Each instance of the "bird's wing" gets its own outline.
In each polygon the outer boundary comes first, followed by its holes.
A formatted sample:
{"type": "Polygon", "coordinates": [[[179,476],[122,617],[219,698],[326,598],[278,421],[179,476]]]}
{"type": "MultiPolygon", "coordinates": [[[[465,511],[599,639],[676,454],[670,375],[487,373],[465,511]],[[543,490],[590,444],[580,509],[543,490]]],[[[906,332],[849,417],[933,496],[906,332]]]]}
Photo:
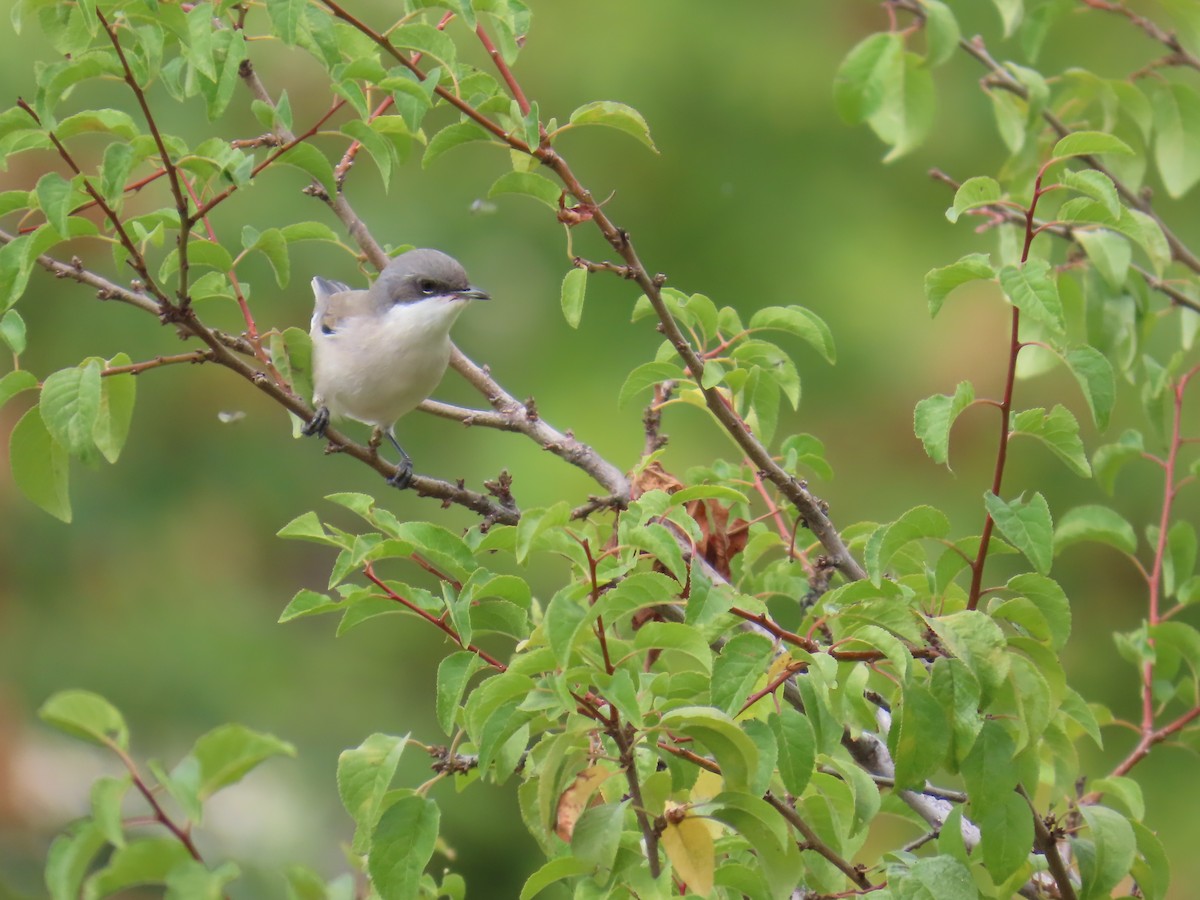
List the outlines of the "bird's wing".
{"type": "Polygon", "coordinates": [[[314,333],[319,330],[323,334],[331,334],[336,331],[340,320],[354,315],[362,304],[361,300],[368,292],[360,290],[353,290],[344,283],[315,276],[311,282],[315,303],[311,326],[314,333]]]}

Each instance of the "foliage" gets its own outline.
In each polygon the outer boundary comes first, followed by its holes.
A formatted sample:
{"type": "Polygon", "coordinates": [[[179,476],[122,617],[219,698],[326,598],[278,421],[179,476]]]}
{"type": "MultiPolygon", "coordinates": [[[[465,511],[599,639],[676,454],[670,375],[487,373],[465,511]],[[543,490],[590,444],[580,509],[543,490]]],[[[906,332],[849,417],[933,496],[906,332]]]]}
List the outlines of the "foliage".
{"type": "MultiPolygon", "coordinates": [[[[979,221],[999,244],[932,269],[925,281],[931,316],[976,281],[975,299],[1011,306],[1003,395],[982,397],[969,381],[916,405],[914,430],[934,463],[948,464],[955,420],[982,405],[1000,417],[993,482],[980,488],[978,534],[922,501],[893,521],[836,526],[805,480],[832,475],[819,438],[778,434],[782,404],[799,405],[802,385],[790,348],[835,363],[834,337],[818,313],[797,304],[740,311],[665,285],[556,149],[560,135],[591,124],[619,130],[654,151],[646,119],[618,101],[588,102],[558,122],[527,97],[513,72],[532,14],[520,0],[409,0],[403,18],[382,31],[332,0],[173,5],[135,0],[19,0],[13,22],[43,28],[64,58],[37,70],[37,93],[0,116],[3,156],[40,151],[59,163],[30,186],[0,195],[11,230],[0,230],[0,334],[14,354],[0,400],[38,391],[9,438],[14,481],[34,504],[69,522],[69,462],[116,463],[131,428],[137,373],[184,362],[225,366],[297,418],[309,419],[309,344],[299,329],[260,332],[237,267],[261,255],[281,289],[292,278],[292,245],[313,240],[343,246],[378,270],[387,254],[339,192],[358,154],[370,156],[387,186],[398,162],[420,147],[424,166],[469,141],[496,146],[505,165],[488,196],[529,195],[563,223],[573,264],[562,280],[561,309],[572,327],[582,327],[588,279],[612,273],[638,284],[632,320],[653,322],[665,337],[657,353],[613,387],[623,403],[648,396],[645,450],[630,474],[538,416],[465,356],[454,363],[491,408],[429,407],[440,416],[521,433],[592,478],[603,493],[521,510],[506,472],[476,490],[422,475],[414,491],[479,513],[480,522],[460,535],[433,521],[401,521],[372,495],[339,492],[325,499],[362,522],[350,531],[311,511],[284,525],[279,536],[318,544],[332,561],[327,591],[300,590],[279,619],[336,614],[340,633],[382,615],[406,615],[449,639],[433,700],[448,745],[377,733],[340,757],[336,785],[354,826],[351,860],[379,898],[463,896],[466,884],[443,866],[434,785],[514,785],[521,818],[547,859],[526,881],[523,898],[564,887],[576,896],[895,897],[1109,896],[1132,877],[1142,898],[1165,897],[1169,868],[1130,771],[1160,743],[1190,733],[1199,717],[1200,633],[1182,618],[1200,595],[1196,531],[1175,502],[1200,474],[1184,404],[1197,375],[1198,261],[1142,191],[1150,159],[1169,196],[1184,196],[1200,178],[1200,98],[1193,86],[1200,18],[1177,3],[1179,36],[1113,2],[1082,0],[1092,15],[1119,15],[1169,52],[1128,79],[1107,80],[1079,68],[1050,77],[1032,67],[1052,25],[1075,4],[995,0],[1007,33],[1019,35],[1023,61],[996,61],[982,39],[963,40],[955,9],[937,0],[889,0],[887,29],[853,46],[832,82],[836,104],[848,121],[866,123],[897,158],[927,139],[934,117],[934,71],[962,52],[979,62],[1006,159],[996,171],[955,180],[947,219],[979,221]],[[1060,660],[1077,604],[1050,576],[1062,552],[1078,542],[1097,542],[1127,556],[1145,577],[1145,621],[1116,645],[1136,670],[1143,710],[1136,748],[1107,775],[1084,771],[1077,744],[1098,743],[1113,717],[1070,686],[1060,660]],[[142,362],[95,358],[38,379],[18,366],[27,338],[17,306],[38,266],[154,316],[203,346],[142,362]],[[1004,484],[1009,453],[1031,444],[1029,437],[1109,494],[1123,465],[1146,458],[1162,469],[1160,514],[1142,531],[1102,502],[1053,511],[1038,484],[1004,484]],[[270,225],[218,237],[209,215],[279,165],[312,179],[304,191],[333,210],[354,246],[319,221],[270,225]],[[253,43],[267,37],[306,52],[324,68],[337,101],[299,133],[285,92],[273,97],[253,65],[253,43]],[[737,446],[739,456],[680,473],[669,471],[661,417],[678,403],[700,407],[737,446]],[[220,123],[242,83],[267,134],[250,141],[162,132],[150,91],[204,104],[210,122],[220,123]],[[1088,451],[1076,410],[1106,429],[1121,378],[1140,387],[1147,425],[1088,451]],[[1063,365],[1081,390],[1051,407],[1021,408],[1018,376],[1063,365]],[[116,78],[127,86],[130,112],[75,104],[84,83],[116,78]],[[395,787],[400,758],[415,746],[433,756],[435,777],[416,787],[395,787]],[[238,305],[246,330],[238,336],[210,326],[202,303],[217,297],[238,305]],[[574,256],[571,229],[597,227],[619,262],[574,256]],[[909,834],[885,848],[867,840],[882,815],[899,818],[909,834]],[[534,595],[527,572],[566,570],[551,596],[534,595]],[[1001,554],[1025,560],[1004,582],[987,580],[988,563],[1001,554]],[[482,42],[496,76],[465,60],[472,41],[482,42]],[[322,147],[336,116],[343,154],[335,164],[322,147]]],[[[129,776],[96,782],[91,817],[69,828],[50,850],[46,879],[52,897],[105,897],[133,884],[161,884],[172,897],[221,896],[239,869],[202,858],[190,836],[208,798],[291,745],[235,724],[207,733],[172,771],[134,763],[122,714],[97,695],[71,690],[46,701],[44,720],[118,755],[129,776]],[[148,806],[153,833],[121,809],[132,786],[148,806]]],[[[285,876],[296,897],[353,897],[355,883],[294,868],[285,876]]],[[[386,475],[393,467],[333,430],[330,444],[386,475]]]]}

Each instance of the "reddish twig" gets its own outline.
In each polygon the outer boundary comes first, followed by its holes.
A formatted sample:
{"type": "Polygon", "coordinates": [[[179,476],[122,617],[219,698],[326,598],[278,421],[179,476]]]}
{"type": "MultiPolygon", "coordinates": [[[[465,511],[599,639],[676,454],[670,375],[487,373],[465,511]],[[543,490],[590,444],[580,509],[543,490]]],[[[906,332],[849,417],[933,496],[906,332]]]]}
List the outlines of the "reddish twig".
{"type": "MultiPolygon", "coordinates": [[[[253,168],[250,177],[256,176],[295,146],[314,136],[334,114],[340,110],[347,102],[343,99],[339,99],[333,103],[329,109],[314,125],[301,135],[297,135],[267,157],[253,168]]],[[[238,185],[234,184],[217,194],[192,214],[189,220],[189,224],[193,224],[203,218],[215,207],[225,200],[239,189],[238,185]]]]}
{"type": "MultiPolygon", "coordinates": [[[[1006,465],[1017,363],[1022,344],[1019,337],[1020,309],[1014,302],[1012,309],[1008,360],[1003,397],[1000,403],[1000,432],[992,483],[991,493],[999,498],[1006,465]]],[[[994,524],[994,520],[990,512],[986,514],[977,554],[971,566],[972,576],[966,609],[975,610],[981,597],[982,581],[994,524]]],[[[1035,214],[1039,200],[1046,191],[1041,187],[1047,168],[1058,160],[1049,160],[1041,166],[1037,174],[1030,203],[1024,212],[1025,234],[1019,265],[1027,264],[1032,243],[1037,233],[1035,214]]]]}
{"type": "Polygon", "coordinates": [[[97,9],[96,14],[116,52],[124,73],[124,79],[134,94],[154,141],[167,176],[175,202],[180,222],[180,228],[177,241],[179,272],[179,287],[177,295],[181,311],[190,308],[188,245],[193,219],[189,218],[189,208],[181,183],[181,179],[177,168],[171,159],[141,86],[137,82],[116,32],[102,12],[97,9]]]}
{"type": "MultiPolygon", "coordinates": [[[[85,190],[93,198],[93,203],[99,207],[115,231],[122,246],[130,256],[131,264],[148,291],[152,293],[164,309],[169,309],[171,305],[170,300],[157,284],[150,274],[145,259],[124,228],[120,217],[83,173],[71,154],[52,130],[46,129],[47,136],[63,160],[74,173],[80,176],[85,190]]],[[[19,97],[16,105],[27,113],[38,125],[42,125],[41,119],[28,103],[19,97]]]]}
{"type": "Polygon", "coordinates": [[[375,575],[372,565],[367,564],[363,570],[366,577],[384,592],[386,597],[402,605],[442,631],[461,648],[473,653],[486,663],[500,672],[507,671],[507,666],[485,651],[472,644],[465,644],[455,630],[442,618],[434,616],[411,601],[395,592],[375,575]]]}

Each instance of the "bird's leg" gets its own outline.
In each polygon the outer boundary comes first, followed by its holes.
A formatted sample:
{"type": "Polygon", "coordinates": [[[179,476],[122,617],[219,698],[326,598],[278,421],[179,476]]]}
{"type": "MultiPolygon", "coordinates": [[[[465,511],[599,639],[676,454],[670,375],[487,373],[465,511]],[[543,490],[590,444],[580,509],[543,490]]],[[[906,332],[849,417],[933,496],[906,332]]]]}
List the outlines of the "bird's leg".
{"type": "Polygon", "coordinates": [[[301,429],[301,433],[306,436],[324,436],[330,420],[330,414],[329,409],[323,405],[316,410],[312,419],[301,429]]]}
{"type": "Polygon", "coordinates": [[[401,459],[398,464],[396,473],[387,479],[387,483],[400,489],[405,489],[410,485],[413,475],[413,464],[411,458],[400,445],[389,427],[384,433],[400,455],[401,459]]]}

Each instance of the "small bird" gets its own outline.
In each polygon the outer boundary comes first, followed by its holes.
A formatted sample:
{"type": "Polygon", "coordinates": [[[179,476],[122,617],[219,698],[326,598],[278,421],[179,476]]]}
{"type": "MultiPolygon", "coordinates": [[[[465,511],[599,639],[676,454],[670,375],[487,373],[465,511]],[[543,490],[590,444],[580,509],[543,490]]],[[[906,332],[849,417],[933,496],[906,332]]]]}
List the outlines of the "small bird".
{"type": "Polygon", "coordinates": [[[426,399],[441,381],[450,359],[450,328],[471,300],[489,300],[489,294],[471,285],[463,267],[453,258],[435,249],[413,249],[392,259],[368,290],[353,290],[343,283],[314,276],[311,283],[316,301],[310,331],[313,347],[314,405],[318,411],[302,430],[305,435],[323,435],[331,418],[347,417],[373,426],[386,435],[401,457],[398,470],[387,482],[402,489],[410,484],[413,472],[412,461],[392,433],[395,422],[426,399]]]}

